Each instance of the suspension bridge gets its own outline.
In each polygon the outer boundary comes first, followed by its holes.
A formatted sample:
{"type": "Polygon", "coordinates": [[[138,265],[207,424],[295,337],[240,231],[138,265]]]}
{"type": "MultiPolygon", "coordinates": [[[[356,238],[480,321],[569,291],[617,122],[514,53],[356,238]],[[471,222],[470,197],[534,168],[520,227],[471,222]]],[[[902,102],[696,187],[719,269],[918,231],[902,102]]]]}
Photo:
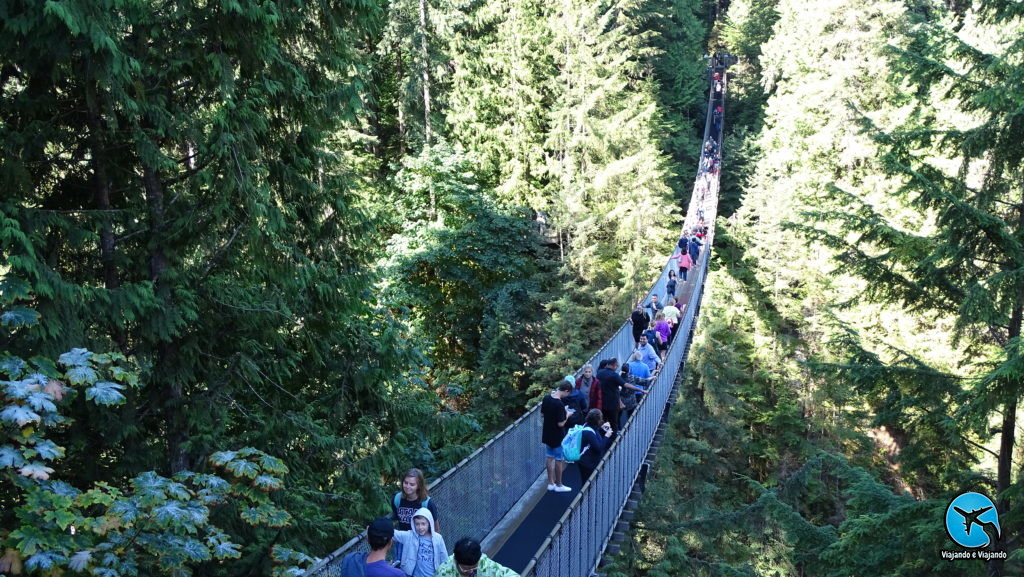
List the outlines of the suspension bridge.
{"type": "MultiPolygon", "coordinates": [[[[442,508],[441,531],[449,544],[467,536],[479,540],[486,555],[526,577],[587,577],[600,574],[600,568],[618,549],[641,495],[665,429],[696,328],[714,235],[720,171],[707,168],[702,154],[682,230],[694,230],[702,219],[708,230],[700,255],[686,280],[677,287],[678,301],[687,305],[661,371],[589,479],[581,488],[575,466],[566,467],[564,482],[575,490],[569,493],[546,491],[545,455],[541,447],[541,416],[539,403],[430,485],[430,498],[442,508]]],[[[721,146],[725,112],[726,63],[715,59],[708,71],[709,87],[703,143],[711,137],[721,146]]],[[[304,577],[341,577],[342,558],[349,552],[368,549],[364,532],[313,566],[304,577]]],[[[634,348],[631,325],[627,322],[585,363],[596,366],[600,360],[614,357],[626,361],[634,348]]],[[[644,299],[648,302],[652,294],[664,295],[671,265],[666,263],[644,299]]]]}

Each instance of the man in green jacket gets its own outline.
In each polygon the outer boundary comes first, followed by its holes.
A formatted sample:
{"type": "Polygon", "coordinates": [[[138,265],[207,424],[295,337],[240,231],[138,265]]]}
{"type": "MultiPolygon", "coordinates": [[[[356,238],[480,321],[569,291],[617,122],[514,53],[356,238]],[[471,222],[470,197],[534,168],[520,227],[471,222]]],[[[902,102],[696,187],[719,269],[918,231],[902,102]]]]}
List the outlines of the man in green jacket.
{"type": "Polygon", "coordinates": [[[495,562],[482,554],[479,541],[469,538],[463,538],[456,543],[453,549],[454,553],[437,570],[435,577],[520,577],[518,573],[495,562]]]}

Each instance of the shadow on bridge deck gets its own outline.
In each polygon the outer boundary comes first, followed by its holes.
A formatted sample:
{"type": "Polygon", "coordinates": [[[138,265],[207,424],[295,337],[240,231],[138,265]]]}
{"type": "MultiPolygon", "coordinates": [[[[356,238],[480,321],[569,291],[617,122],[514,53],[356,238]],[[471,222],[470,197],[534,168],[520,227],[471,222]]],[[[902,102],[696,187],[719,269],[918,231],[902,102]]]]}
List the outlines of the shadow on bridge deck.
{"type": "MultiPolygon", "coordinates": [[[[576,464],[568,464],[563,475],[563,484],[573,488],[572,492],[559,493],[546,490],[545,484],[536,489],[544,494],[531,510],[522,517],[520,523],[492,558],[499,563],[514,570],[518,573],[522,573],[571,503],[581,486],[580,475],[576,464]]],[[[540,440],[538,439],[537,450],[542,451],[540,440]]]]}

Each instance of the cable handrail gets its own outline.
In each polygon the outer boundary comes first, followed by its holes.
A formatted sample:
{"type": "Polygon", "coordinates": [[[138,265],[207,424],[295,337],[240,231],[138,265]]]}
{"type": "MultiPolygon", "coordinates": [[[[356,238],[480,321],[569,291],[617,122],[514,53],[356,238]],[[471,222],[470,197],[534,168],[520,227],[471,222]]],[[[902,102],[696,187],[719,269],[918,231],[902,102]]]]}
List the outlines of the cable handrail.
{"type": "MultiPolygon", "coordinates": [[[[588,577],[597,570],[602,555],[612,540],[617,524],[641,471],[641,466],[654,442],[654,433],[667,415],[667,405],[676,385],[676,376],[681,369],[691,344],[713,246],[720,171],[716,171],[700,194],[695,183],[684,227],[703,208],[709,225],[703,249],[694,268],[693,287],[683,321],[670,348],[665,367],[649,391],[657,394],[652,398],[645,394],[623,429],[603,456],[591,476],[571,502],[522,573],[523,577],[588,577]],[[595,535],[601,543],[600,548],[593,547],[595,535]],[[627,435],[634,426],[643,430],[627,435]],[[600,483],[600,495],[595,493],[600,483]]],[[[716,132],[720,148],[724,129],[724,103],[725,69],[721,66],[723,89],[716,98],[715,85],[710,86],[708,111],[703,142],[707,143],[711,127],[711,111],[717,100],[722,109],[716,132]]],[[[704,171],[698,170],[697,179],[703,178],[704,171]]],[[[668,264],[659,280],[667,276],[668,264]]]]}

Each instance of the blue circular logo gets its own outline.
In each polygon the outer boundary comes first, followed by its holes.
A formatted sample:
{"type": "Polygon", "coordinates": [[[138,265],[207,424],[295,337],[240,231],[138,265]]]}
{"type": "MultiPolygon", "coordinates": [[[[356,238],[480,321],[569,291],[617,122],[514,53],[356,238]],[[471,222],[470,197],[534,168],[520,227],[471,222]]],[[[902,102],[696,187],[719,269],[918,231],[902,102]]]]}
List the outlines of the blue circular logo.
{"type": "Polygon", "coordinates": [[[968,492],[960,495],[951,502],[946,511],[945,520],[945,526],[950,538],[962,547],[973,549],[986,547],[998,540],[1000,533],[998,513],[992,500],[983,494],[972,492],[968,492]]]}

